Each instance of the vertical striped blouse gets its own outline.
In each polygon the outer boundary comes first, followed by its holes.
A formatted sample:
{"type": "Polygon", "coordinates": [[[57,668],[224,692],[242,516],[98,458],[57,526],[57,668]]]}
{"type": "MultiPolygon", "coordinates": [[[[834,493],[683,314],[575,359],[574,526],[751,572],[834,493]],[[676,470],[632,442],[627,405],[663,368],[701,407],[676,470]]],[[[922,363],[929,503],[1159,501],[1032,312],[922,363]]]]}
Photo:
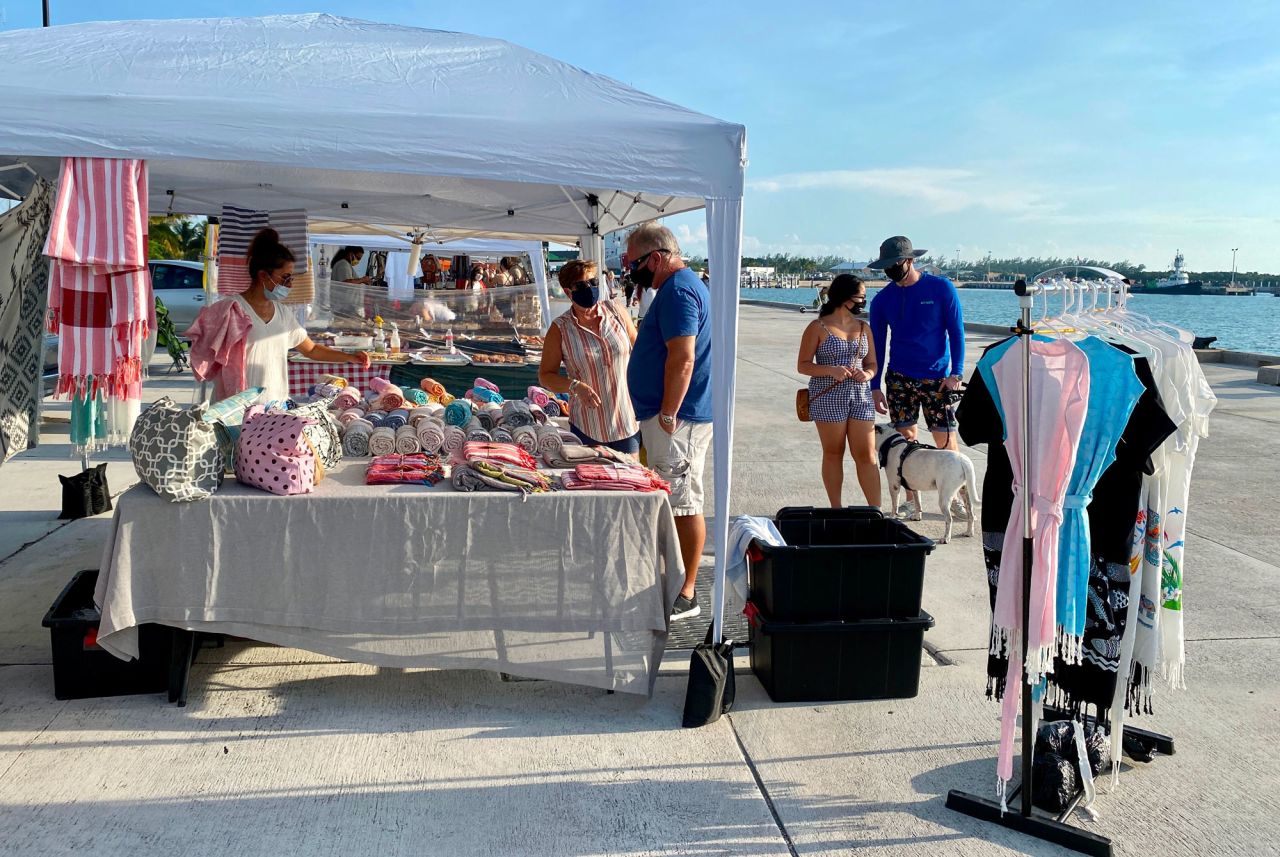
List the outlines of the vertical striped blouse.
{"type": "Polygon", "coordinates": [[[634,436],[639,430],[627,386],[626,371],[632,348],[625,321],[612,301],[602,300],[599,304],[603,315],[599,335],[578,324],[572,307],[554,320],[561,334],[562,359],[570,377],[590,385],[602,400],[599,408],[588,408],[576,397],[570,397],[570,422],[589,438],[603,442],[613,442],[634,436]]]}

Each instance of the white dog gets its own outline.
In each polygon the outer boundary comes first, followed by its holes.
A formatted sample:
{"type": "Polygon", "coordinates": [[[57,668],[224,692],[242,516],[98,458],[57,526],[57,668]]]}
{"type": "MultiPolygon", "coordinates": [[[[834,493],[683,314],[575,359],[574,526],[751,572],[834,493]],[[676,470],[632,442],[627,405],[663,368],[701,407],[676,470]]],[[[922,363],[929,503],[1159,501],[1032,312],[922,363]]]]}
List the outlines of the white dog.
{"type": "Polygon", "coordinates": [[[890,507],[896,515],[899,504],[899,492],[905,488],[910,499],[914,500],[916,510],[914,520],[923,520],[919,494],[920,490],[937,490],[940,509],[945,523],[945,531],[940,543],[947,544],[951,538],[953,518],[951,511],[952,500],[959,494],[964,498],[968,514],[968,524],[965,536],[972,536],[974,532],[975,504],[979,501],[974,468],[970,458],[959,452],[912,444],[890,426],[878,423],[874,428],[881,467],[885,470],[889,487],[890,507]]]}

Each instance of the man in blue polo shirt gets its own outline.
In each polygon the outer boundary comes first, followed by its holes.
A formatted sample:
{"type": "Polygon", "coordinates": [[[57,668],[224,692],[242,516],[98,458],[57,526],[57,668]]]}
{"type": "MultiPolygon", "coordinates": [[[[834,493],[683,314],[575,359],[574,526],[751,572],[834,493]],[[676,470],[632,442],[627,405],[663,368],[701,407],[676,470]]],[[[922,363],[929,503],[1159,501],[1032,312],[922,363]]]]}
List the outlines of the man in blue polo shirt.
{"type": "Polygon", "coordinates": [[[653,290],[654,297],[640,327],[630,358],[627,379],[649,466],[671,484],[671,503],[685,569],[685,583],[671,613],[672,619],[696,617],[700,612],[695,593],[695,583],[706,535],[703,513],[703,470],[712,435],[710,296],[707,285],[683,263],[680,248],[672,232],[656,222],[640,226],[629,235],[627,249],[631,279],[644,290],[653,290]]]}

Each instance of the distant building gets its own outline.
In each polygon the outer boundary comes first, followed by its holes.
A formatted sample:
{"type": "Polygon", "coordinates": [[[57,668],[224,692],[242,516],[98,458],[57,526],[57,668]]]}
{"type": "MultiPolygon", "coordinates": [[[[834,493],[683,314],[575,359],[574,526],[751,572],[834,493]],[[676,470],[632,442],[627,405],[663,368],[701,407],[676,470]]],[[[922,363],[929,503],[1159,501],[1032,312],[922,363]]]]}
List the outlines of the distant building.
{"type": "Polygon", "coordinates": [[[626,237],[629,230],[618,230],[604,235],[605,261],[607,267],[616,271],[622,271],[622,258],[626,251],[626,237]]]}

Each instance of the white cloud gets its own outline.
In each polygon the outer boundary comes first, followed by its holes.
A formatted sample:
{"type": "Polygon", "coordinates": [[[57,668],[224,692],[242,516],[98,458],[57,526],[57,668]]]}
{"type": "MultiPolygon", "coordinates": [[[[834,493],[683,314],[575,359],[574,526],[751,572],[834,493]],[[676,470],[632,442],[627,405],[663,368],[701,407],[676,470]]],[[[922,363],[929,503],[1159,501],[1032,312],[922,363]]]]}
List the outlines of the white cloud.
{"type": "Polygon", "coordinates": [[[747,183],[747,190],[758,193],[820,190],[864,193],[919,201],[935,213],[946,214],[971,209],[981,209],[1008,214],[1028,215],[1054,210],[1057,206],[1041,193],[1024,187],[1005,187],[999,181],[970,169],[934,168],[886,168],[866,170],[836,170],[788,173],[769,178],[755,179],[747,183]]]}

